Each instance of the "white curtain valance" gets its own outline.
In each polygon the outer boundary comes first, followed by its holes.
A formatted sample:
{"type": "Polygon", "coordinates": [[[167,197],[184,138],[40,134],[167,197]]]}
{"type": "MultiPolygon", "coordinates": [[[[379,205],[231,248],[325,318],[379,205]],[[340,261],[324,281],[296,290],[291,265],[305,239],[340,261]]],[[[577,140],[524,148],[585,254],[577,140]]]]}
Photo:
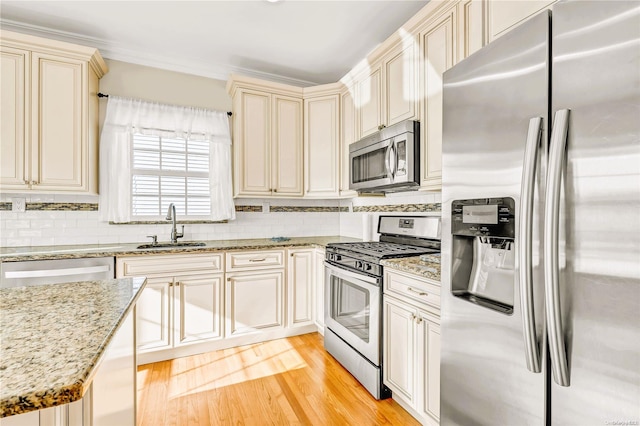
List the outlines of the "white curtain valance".
{"type": "Polygon", "coordinates": [[[205,140],[211,142],[210,151],[209,177],[211,196],[211,220],[222,220],[235,219],[235,210],[232,194],[231,167],[231,139],[227,113],[199,108],[170,105],[114,96],[109,96],[107,110],[100,140],[100,199],[99,208],[101,220],[116,222],[131,222],[131,160],[132,138],[135,133],[175,138],[205,140]]]}

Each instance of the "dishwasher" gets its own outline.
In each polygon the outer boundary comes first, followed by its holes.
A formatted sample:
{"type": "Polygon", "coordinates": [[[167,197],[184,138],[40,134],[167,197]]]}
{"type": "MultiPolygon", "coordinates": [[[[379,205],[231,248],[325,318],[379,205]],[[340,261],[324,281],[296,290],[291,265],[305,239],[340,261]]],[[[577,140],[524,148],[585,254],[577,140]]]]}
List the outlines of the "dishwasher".
{"type": "Polygon", "coordinates": [[[68,282],[89,281],[111,279],[115,278],[115,257],[98,257],[96,258],[66,259],[7,262],[0,263],[0,288],[4,288],[35,285],[56,284],[68,282]]]}

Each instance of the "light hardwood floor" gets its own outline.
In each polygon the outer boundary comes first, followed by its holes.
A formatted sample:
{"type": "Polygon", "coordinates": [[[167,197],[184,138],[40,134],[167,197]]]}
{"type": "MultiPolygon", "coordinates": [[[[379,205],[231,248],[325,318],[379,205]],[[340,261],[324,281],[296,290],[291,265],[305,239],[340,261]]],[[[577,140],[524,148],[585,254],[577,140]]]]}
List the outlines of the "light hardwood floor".
{"type": "Polygon", "coordinates": [[[139,366],[138,371],[138,425],[332,425],[418,425],[419,423],[391,399],[377,401],[338,363],[324,350],[322,336],[317,333],[303,335],[139,366]]]}

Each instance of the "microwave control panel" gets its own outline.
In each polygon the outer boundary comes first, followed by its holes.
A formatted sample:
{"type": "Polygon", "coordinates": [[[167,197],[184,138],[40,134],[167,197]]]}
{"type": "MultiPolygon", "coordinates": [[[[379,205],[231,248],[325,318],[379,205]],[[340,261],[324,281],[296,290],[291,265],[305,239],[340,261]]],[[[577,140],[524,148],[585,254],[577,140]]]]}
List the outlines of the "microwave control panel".
{"type": "Polygon", "coordinates": [[[452,202],[452,234],[463,236],[487,236],[507,238],[515,238],[515,202],[513,198],[509,197],[503,198],[490,198],[474,199],[456,200],[452,202]]]}

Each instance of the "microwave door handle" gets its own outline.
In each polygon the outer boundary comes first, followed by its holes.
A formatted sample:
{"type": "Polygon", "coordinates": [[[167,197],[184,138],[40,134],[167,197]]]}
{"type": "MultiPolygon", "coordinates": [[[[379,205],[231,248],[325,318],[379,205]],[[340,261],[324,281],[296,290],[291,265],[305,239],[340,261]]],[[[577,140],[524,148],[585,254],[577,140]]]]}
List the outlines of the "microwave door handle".
{"type": "Polygon", "coordinates": [[[392,143],[392,147],[393,161],[389,162],[393,165],[392,176],[394,180],[398,170],[398,163],[397,146],[394,139],[394,142],[392,143]]]}
{"type": "Polygon", "coordinates": [[[393,178],[393,174],[391,168],[391,155],[393,148],[393,142],[392,144],[391,142],[387,148],[385,155],[385,164],[387,175],[391,178],[393,178]]]}

